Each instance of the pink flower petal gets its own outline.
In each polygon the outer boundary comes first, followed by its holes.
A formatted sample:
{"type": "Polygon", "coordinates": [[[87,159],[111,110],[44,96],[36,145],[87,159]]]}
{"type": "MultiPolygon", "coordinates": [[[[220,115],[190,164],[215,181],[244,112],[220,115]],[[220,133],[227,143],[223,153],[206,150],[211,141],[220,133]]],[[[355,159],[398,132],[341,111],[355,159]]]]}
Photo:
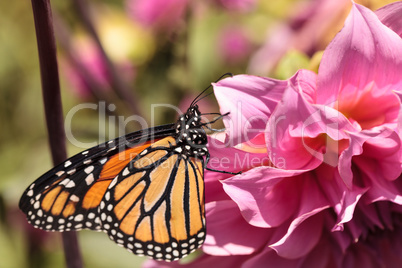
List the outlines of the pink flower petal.
{"type": "Polygon", "coordinates": [[[362,195],[366,192],[368,188],[361,188],[353,185],[352,189],[347,188],[347,187],[340,177],[338,171],[336,167],[331,167],[327,165],[322,165],[314,171],[316,177],[319,178],[318,181],[321,189],[331,205],[332,209],[337,216],[337,220],[334,224],[334,227],[331,227],[333,231],[338,230],[343,230],[343,224],[350,221],[353,217],[356,206],[362,195]]]}
{"type": "Polygon", "coordinates": [[[328,235],[328,232],[324,232],[320,240],[314,248],[309,252],[307,256],[301,258],[300,263],[298,267],[302,268],[321,267],[341,267],[342,255],[341,249],[335,246],[331,235],[328,235]]]}
{"type": "MultiPolygon", "coordinates": [[[[314,169],[323,162],[336,167],[340,143],[335,141],[349,138],[344,131],[355,131],[349,120],[336,110],[332,108],[321,105],[312,104],[308,100],[313,101],[315,97],[312,91],[314,85],[304,78],[308,77],[304,71],[300,71],[290,80],[291,84],[286,90],[281,101],[270,118],[267,125],[266,134],[267,148],[270,153],[271,161],[277,168],[292,169],[314,169]],[[279,165],[281,161],[285,165],[279,165]]],[[[315,78],[310,76],[310,80],[315,78]]]]}
{"type": "Polygon", "coordinates": [[[223,120],[228,135],[227,139],[232,146],[251,139],[256,135],[264,130],[268,119],[274,109],[281,98],[283,92],[287,86],[287,82],[278,80],[248,75],[239,75],[224,79],[214,84],[214,92],[220,106],[220,110],[221,114],[225,114],[229,112],[229,115],[224,117],[223,120]]]}
{"type": "Polygon", "coordinates": [[[230,200],[207,203],[206,206],[207,230],[207,236],[203,246],[203,251],[208,254],[220,256],[237,255],[246,255],[254,252],[262,247],[266,246],[268,239],[272,233],[269,230],[255,227],[248,224],[241,215],[241,214],[236,204],[230,200]]]}
{"type": "Polygon", "coordinates": [[[266,167],[260,167],[251,170],[235,177],[227,179],[222,181],[223,187],[225,191],[238,205],[246,221],[255,226],[262,227],[273,227],[278,226],[288,219],[291,215],[295,213],[298,208],[300,178],[288,178],[297,175],[304,171],[290,171],[266,167]]]}
{"type": "MultiPolygon", "coordinates": [[[[225,144],[212,137],[208,137],[208,147],[211,157],[207,167],[213,169],[223,171],[234,172],[245,171],[257,166],[267,165],[269,161],[267,154],[263,153],[250,153],[231,147],[226,147],[225,144]]],[[[205,170],[204,180],[205,184],[205,197],[206,203],[214,201],[225,200],[229,199],[228,195],[223,190],[221,182],[219,181],[234,176],[232,175],[213,171],[205,170]]]]}
{"type": "Polygon", "coordinates": [[[270,248],[267,247],[257,255],[250,258],[240,267],[245,268],[254,268],[258,267],[271,268],[291,268],[298,267],[298,263],[300,263],[300,260],[295,260],[283,258],[278,255],[275,251],[270,248]]]}
{"type": "Polygon", "coordinates": [[[402,37],[402,2],[398,1],[385,6],[375,11],[375,13],[383,24],[387,26],[394,31],[401,37],[402,37]]]}
{"type": "Polygon", "coordinates": [[[313,179],[312,174],[301,171],[289,171],[266,167],[261,167],[229,179],[223,181],[223,186],[226,193],[236,202],[240,209],[244,218],[252,225],[260,227],[274,227],[282,224],[289,219],[293,220],[293,228],[309,217],[328,207],[329,203],[313,179]]]}
{"type": "Polygon", "coordinates": [[[334,105],[336,101],[339,110],[347,114],[365,128],[377,126],[383,123],[396,122],[399,106],[397,98],[391,91],[402,87],[402,80],[400,76],[402,69],[402,40],[397,34],[380,22],[373,12],[355,3],[342,31],[334,39],[325,51],[320,66],[318,77],[317,99],[318,103],[334,105]]]}
{"type": "MultiPolygon", "coordinates": [[[[381,201],[391,201],[397,204],[402,205],[402,179],[401,177],[394,181],[389,181],[368,176],[369,177],[368,181],[371,183],[371,187],[364,196],[365,203],[369,203],[381,201]]],[[[367,166],[367,167],[372,169],[372,167],[367,166]]]]}
{"type": "Polygon", "coordinates": [[[348,188],[352,187],[354,175],[352,171],[352,157],[355,157],[354,161],[359,161],[359,166],[365,173],[370,172],[379,180],[393,180],[397,178],[402,171],[400,162],[401,156],[401,142],[396,132],[393,131],[387,128],[375,128],[375,129],[363,131],[358,133],[350,133],[350,142],[349,147],[342,152],[339,159],[339,172],[343,181],[344,181],[348,188]],[[361,158],[355,158],[359,155],[362,155],[361,158]]]}
{"type": "Polygon", "coordinates": [[[203,254],[203,255],[190,262],[182,261],[181,260],[173,262],[167,262],[151,260],[147,260],[142,266],[144,268],[203,268],[208,267],[231,268],[240,266],[241,264],[249,258],[249,256],[236,255],[234,256],[214,256],[203,254]]]}
{"type": "Polygon", "coordinates": [[[286,235],[282,239],[275,243],[269,246],[272,248],[278,253],[278,255],[284,258],[293,259],[299,258],[305,255],[311,251],[316,245],[319,241],[321,234],[323,226],[323,222],[324,218],[322,214],[317,214],[296,225],[291,227],[286,235]]]}

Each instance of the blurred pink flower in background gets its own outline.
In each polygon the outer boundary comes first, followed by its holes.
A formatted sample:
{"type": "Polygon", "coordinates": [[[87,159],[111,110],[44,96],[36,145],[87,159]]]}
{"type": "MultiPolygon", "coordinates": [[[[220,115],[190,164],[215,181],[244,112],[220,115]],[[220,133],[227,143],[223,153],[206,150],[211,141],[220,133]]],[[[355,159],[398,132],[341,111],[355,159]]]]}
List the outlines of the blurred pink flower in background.
{"type": "Polygon", "coordinates": [[[239,64],[246,60],[250,53],[252,48],[252,45],[244,30],[237,26],[230,26],[228,27],[224,27],[221,31],[218,42],[218,53],[225,63],[234,65],[235,64],[239,64]]]}
{"type": "Polygon", "coordinates": [[[90,40],[86,39],[75,39],[74,48],[72,54],[73,59],[64,58],[61,62],[61,66],[65,76],[66,76],[67,80],[71,85],[70,89],[77,95],[82,98],[88,98],[92,96],[90,79],[99,86],[99,89],[106,90],[110,89],[109,86],[109,74],[107,73],[107,69],[100,52],[90,40]],[[83,73],[80,67],[87,72],[87,74],[83,73]],[[82,66],[77,66],[78,64],[82,66]]]}
{"type": "MultiPolygon", "coordinates": [[[[378,19],[375,13],[362,6],[354,4],[342,30],[324,51],[318,74],[302,69],[286,81],[247,75],[239,75],[219,81],[214,86],[215,95],[220,105],[220,114],[231,113],[223,118],[227,131],[225,136],[210,137],[208,142],[211,159],[209,168],[243,173],[235,176],[207,171],[205,176],[207,235],[203,248],[204,254],[194,261],[182,266],[201,267],[212,265],[220,267],[402,267],[402,152],[400,130],[402,83],[402,45],[399,10],[401,11],[402,1],[380,9],[379,18],[386,20],[387,27],[378,19]]],[[[181,265],[177,262],[168,264],[148,261],[144,267],[176,267],[181,265]]]]}
{"type": "Polygon", "coordinates": [[[246,12],[250,11],[254,9],[256,5],[256,0],[220,0],[216,1],[218,2],[225,8],[232,11],[237,11],[246,12]]]}
{"type": "Polygon", "coordinates": [[[156,31],[169,31],[173,30],[181,23],[184,18],[185,13],[187,5],[187,0],[127,0],[126,4],[129,13],[133,19],[145,27],[152,29],[156,31]]]}
{"type": "MultiPolygon", "coordinates": [[[[111,90],[110,75],[108,72],[105,61],[97,47],[90,39],[84,38],[76,38],[70,55],[66,55],[62,58],[61,65],[62,70],[66,78],[67,82],[72,85],[68,88],[81,98],[92,98],[96,92],[102,94],[111,90]]],[[[128,61],[119,60],[117,68],[122,71],[123,76],[128,80],[132,79],[134,75],[134,66],[128,61]]]]}
{"type": "Polygon", "coordinates": [[[322,49],[322,43],[325,36],[331,33],[334,22],[339,20],[345,10],[350,4],[350,0],[341,0],[337,1],[329,0],[315,0],[302,3],[304,4],[294,7],[295,13],[288,23],[279,24],[271,28],[264,45],[252,55],[248,68],[249,74],[260,75],[268,75],[272,70],[288,51],[294,49],[305,53],[311,55],[318,50],[322,49]]]}

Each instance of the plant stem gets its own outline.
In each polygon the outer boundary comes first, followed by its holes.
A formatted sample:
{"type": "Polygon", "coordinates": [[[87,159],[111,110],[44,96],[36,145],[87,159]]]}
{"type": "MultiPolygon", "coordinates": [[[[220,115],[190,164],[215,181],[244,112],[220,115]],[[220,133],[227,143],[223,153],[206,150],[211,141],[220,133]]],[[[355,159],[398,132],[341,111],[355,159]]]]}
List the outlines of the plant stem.
{"type": "MultiPolygon", "coordinates": [[[[49,0],[31,0],[33,11],[37,41],[41,74],[42,90],[49,142],[54,166],[64,161],[67,157],[65,142],[65,134],[63,124],[63,117],[61,97],[56,52],[56,47],[53,29],[51,8],[49,0]]],[[[82,267],[82,260],[75,232],[66,232],[62,235],[67,268],[78,268],[82,267]]]]}

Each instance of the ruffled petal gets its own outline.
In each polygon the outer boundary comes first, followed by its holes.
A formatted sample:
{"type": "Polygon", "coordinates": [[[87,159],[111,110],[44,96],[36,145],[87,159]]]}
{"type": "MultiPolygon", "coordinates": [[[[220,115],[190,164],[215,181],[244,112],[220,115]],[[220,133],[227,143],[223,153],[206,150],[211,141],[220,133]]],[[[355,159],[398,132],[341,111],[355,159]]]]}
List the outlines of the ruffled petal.
{"type": "Polygon", "coordinates": [[[353,174],[352,167],[352,158],[354,159],[353,162],[357,163],[361,170],[377,180],[394,180],[401,174],[402,170],[400,161],[401,157],[401,141],[396,132],[387,128],[377,128],[369,130],[363,131],[357,133],[349,133],[350,137],[350,142],[349,147],[342,152],[339,159],[339,173],[342,179],[349,189],[351,189],[355,175],[353,174]]]}
{"type": "Polygon", "coordinates": [[[207,234],[203,247],[203,251],[208,254],[220,256],[239,255],[244,255],[251,254],[262,247],[266,246],[268,240],[271,234],[269,230],[252,226],[247,223],[242,216],[236,204],[230,200],[214,202],[206,204],[207,234]]]}
{"type": "Polygon", "coordinates": [[[336,110],[332,108],[321,105],[316,105],[309,102],[315,98],[310,92],[310,88],[305,85],[309,82],[302,79],[298,79],[299,74],[303,74],[305,72],[298,72],[290,81],[290,85],[286,90],[281,101],[268,121],[266,132],[266,138],[268,151],[271,158],[271,162],[278,168],[291,169],[314,169],[323,162],[336,167],[339,152],[339,148],[338,142],[333,143],[333,141],[338,141],[349,138],[344,131],[356,131],[355,127],[351,124],[347,118],[336,110]]]}
{"type": "MultiPolygon", "coordinates": [[[[231,147],[227,147],[219,140],[209,136],[208,139],[208,147],[211,157],[208,163],[207,167],[215,170],[232,172],[245,171],[251,169],[251,168],[268,164],[269,159],[266,153],[251,153],[231,147]]],[[[214,201],[227,200],[229,198],[223,190],[220,180],[222,180],[234,176],[234,175],[213,171],[205,170],[204,178],[205,186],[205,201],[206,203],[214,201]]]]}
{"type": "Polygon", "coordinates": [[[233,146],[251,139],[256,135],[264,130],[268,119],[274,109],[281,98],[283,92],[287,86],[287,81],[282,81],[273,79],[247,75],[239,75],[224,79],[214,84],[214,92],[220,106],[220,110],[221,114],[230,113],[222,119],[225,125],[227,133],[227,138],[226,143],[230,143],[233,146]]]}
{"type": "Polygon", "coordinates": [[[238,267],[250,257],[246,256],[239,255],[233,256],[212,256],[207,254],[203,254],[203,255],[190,262],[183,261],[167,262],[151,260],[147,260],[142,266],[144,268],[201,268],[210,267],[229,268],[238,267]]]}
{"type": "Polygon", "coordinates": [[[227,179],[222,181],[223,187],[225,191],[237,204],[247,222],[255,226],[262,227],[273,227],[278,226],[288,219],[298,209],[300,178],[288,178],[297,175],[304,171],[290,171],[267,167],[261,167],[255,168],[247,172],[232,178],[227,179]]]}
{"type": "Polygon", "coordinates": [[[400,104],[392,91],[402,87],[402,80],[400,76],[402,69],[402,40],[396,33],[381,23],[374,13],[362,6],[354,4],[351,13],[347,19],[345,26],[326,49],[321,62],[318,75],[317,98],[318,103],[335,106],[350,119],[357,121],[364,129],[383,124],[396,122],[400,104]]]}
{"type": "Polygon", "coordinates": [[[331,205],[332,209],[337,216],[337,219],[332,228],[332,231],[338,231],[343,230],[344,227],[343,224],[353,219],[355,208],[363,194],[367,191],[368,187],[364,188],[359,187],[355,185],[350,189],[345,184],[340,177],[340,176],[336,167],[331,167],[327,165],[322,165],[314,171],[315,175],[318,179],[319,184],[321,189],[331,205]]]}
{"type": "Polygon", "coordinates": [[[291,268],[298,267],[299,260],[286,259],[281,257],[272,249],[267,247],[267,248],[262,251],[258,254],[249,258],[241,267],[242,268],[254,268],[258,267],[271,268],[278,268],[276,267],[285,268],[291,268]]]}
{"type": "Polygon", "coordinates": [[[280,256],[284,258],[291,259],[296,259],[308,254],[316,245],[319,241],[322,233],[324,218],[322,214],[318,214],[305,220],[296,224],[292,224],[288,232],[282,239],[275,243],[270,245],[278,254],[280,256]]]}
{"type": "Polygon", "coordinates": [[[398,1],[385,6],[375,11],[375,13],[383,24],[387,26],[394,31],[401,37],[402,37],[402,2],[398,1]]]}

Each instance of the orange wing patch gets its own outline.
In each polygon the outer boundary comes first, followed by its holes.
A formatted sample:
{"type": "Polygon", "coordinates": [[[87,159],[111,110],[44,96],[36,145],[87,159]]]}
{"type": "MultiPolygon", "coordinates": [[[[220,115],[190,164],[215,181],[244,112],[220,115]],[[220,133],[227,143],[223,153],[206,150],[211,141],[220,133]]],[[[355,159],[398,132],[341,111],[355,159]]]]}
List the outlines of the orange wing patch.
{"type": "Polygon", "coordinates": [[[169,242],[169,236],[167,228],[165,219],[166,213],[166,202],[163,202],[154,214],[153,219],[154,227],[153,225],[154,237],[155,242],[162,244],[169,242]]]}
{"type": "Polygon", "coordinates": [[[42,201],[42,203],[41,205],[43,210],[47,212],[49,211],[53,204],[55,199],[60,192],[62,188],[62,186],[58,186],[48,191],[42,201]]]}
{"type": "Polygon", "coordinates": [[[74,214],[75,212],[75,207],[77,203],[75,202],[69,201],[65,208],[64,208],[63,212],[63,216],[66,218],[74,214]]]}
{"type": "Polygon", "coordinates": [[[144,201],[144,207],[145,211],[148,211],[154,207],[156,202],[161,198],[165,191],[172,169],[178,159],[178,155],[173,155],[164,162],[158,166],[151,172],[149,176],[150,180],[150,184],[145,194],[144,201]]]}
{"type": "Polygon", "coordinates": [[[150,146],[151,142],[149,141],[140,146],[131,148],[117,154],[111,157],[108,160],[105,164],[100,175],[99,180],[113,179],[113,178],[117,176],[124,167],[143,150],[150,146]]]}
{"type": "Polygon", "coordinates": [[[147,217],[144,217],[138,226],[135,233],[135,238],[139,240],[144,242],[153,240],[152,239],[152,234],[150,220],[150,216],[145,216],[147,217]]]}
{"type": "Polygon", "coordinates": [[[171,200],[171,217],[170,221],[171,225],[171,236],[177,240],[182,240],[187,238],[186,225],[185,226],[184,198],[185,172],[186,166],[184,161],[180,161],[178,169],[174,183],[172,189],[170,196],[171,200]]]}
{"type": "Polygon", "coordinates": [[[95,208],[95,207],[99,206],[100,203],[108,187],[111,182],[111,179],[107,180],[104,180],[98,181],[91,186],[91,187],[85,195],[82,203],[82,207],[85,209],[95,208]]]}
{"type": "Polygon", "coordinates": [[[51,213],[54,215],[59,216],[62,211],[66,202],[68,197],[69,197],[69,193],[65,191],[64,191],[62,192],[61,192],[55,201],[52,208],[51,213]]]}
{"type": "MultiPolygon", "coordinates": [[[[203,189],[202,176],[203,174],[201,173],[202,169],[194,169],[190,166],[188,166],[189,182],[189,188],[190,190],[189,195],[189,199],[190,205],[189,203],[190,229],[190,235],[194,235],[198,233],[203,227],[202,219],[203,215],[203,211],[200,207],[204,203],[203,200],[204,196],[203,189]]],[[[197,164],[201,164],[199,160],[195,160],[197,164]]]]}
{"type": "Polygon", "coordinates": [[[145,187],[145,182],[141,182],[124,197],[115,207],[114,211],[116,216],[119,220],[123,218],[127,211],[131,206],[131,204],[134,204],[137,200],[137,199],[142,192],[145,187]]]}

